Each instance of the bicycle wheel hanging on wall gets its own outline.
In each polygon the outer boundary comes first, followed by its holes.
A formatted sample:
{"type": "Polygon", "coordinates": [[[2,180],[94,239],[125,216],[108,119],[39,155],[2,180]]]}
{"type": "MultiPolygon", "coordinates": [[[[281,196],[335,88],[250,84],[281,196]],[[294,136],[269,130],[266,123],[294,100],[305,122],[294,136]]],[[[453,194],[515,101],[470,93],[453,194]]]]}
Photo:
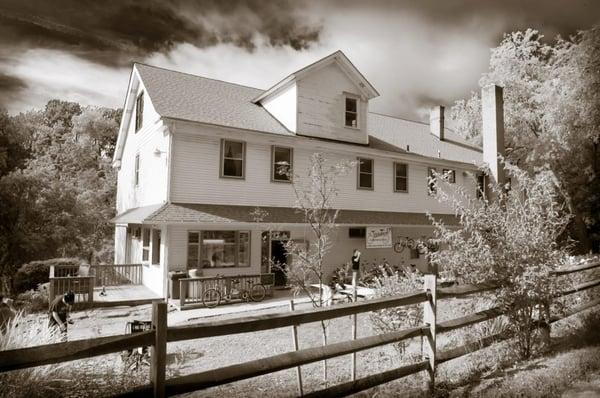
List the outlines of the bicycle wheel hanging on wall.
{"type": "Polygon", "coordinates": [[[221,300],[221,294],[217,289],[211,288],[203,292],[202,298],[202,302],[206,308],[213,308],[219,305],[221,300]]]}
{"type": "Polygon", "coordinates": [[[266,290],[264,286],[260,284],[254,284],[251,289],[250,293],[250,297],[252,301],[258,302],[263,300],[266,294],[266,290]]]}

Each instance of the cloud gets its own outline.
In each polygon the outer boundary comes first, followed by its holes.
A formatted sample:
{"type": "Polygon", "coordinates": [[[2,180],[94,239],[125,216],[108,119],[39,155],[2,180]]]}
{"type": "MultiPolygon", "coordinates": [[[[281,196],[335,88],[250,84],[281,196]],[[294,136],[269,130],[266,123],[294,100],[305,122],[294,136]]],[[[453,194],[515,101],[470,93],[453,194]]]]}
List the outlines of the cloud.
{"type": "Polygon", "coordinates": [[[0,47],[11,47],[15,51],[25,48],[59,49],[89,60],[107,65],[120,66],[127,64],[134,58],[140,59],[156,52],[168,52],[178,44],[189,43],[201,48],[230,43],[247,50],[255,49],[254,39],[256,34],[267,37],[271,46],[290,46],[296,50],[305,49],[319,39],[320,25],[307,24],[300,18],[302,2],[252,0],[248,1],[234,0],[223,1],[213,0],[199,2],[192,0],[178,0],[170,2],[159,0],[129,0],[107,3],[94,0],[4,0],[0,5],[0,47]]]}

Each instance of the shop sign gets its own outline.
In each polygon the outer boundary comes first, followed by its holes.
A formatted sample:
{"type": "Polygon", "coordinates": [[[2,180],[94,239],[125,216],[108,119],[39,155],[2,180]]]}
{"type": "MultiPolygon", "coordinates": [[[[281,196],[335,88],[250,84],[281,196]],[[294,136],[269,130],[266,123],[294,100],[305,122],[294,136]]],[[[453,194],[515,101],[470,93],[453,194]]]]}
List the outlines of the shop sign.
{"type": "Polygon", "coordinates": [[[392,248],[392,227],[367,227],[366,232],[366,248],[392,248]]]}

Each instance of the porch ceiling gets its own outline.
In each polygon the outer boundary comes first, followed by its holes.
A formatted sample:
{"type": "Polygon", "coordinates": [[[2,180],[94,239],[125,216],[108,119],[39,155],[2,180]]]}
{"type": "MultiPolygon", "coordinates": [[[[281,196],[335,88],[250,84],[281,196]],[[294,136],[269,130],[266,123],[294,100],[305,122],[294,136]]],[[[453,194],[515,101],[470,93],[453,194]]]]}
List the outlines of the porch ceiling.
{"type": "MultiPolygon", "coordinates": [[[[304,224],[304,217],[296,208],[280,207],[265,207],[182,203],[167,203],[144,219],[143,223],[162,224],[200,223],[217,224],[232,224],[247,223],[270,224],[304,224]]],[[[348,210],[340,209],[336,224],[349,225],[432,225],[425,213],[388,212],[378,211],[348,210]]],[[[457,220],[455,216],[446,214],[433,214],[435,218],[442,221],[447,225],[457,225],[457,220]]]]}

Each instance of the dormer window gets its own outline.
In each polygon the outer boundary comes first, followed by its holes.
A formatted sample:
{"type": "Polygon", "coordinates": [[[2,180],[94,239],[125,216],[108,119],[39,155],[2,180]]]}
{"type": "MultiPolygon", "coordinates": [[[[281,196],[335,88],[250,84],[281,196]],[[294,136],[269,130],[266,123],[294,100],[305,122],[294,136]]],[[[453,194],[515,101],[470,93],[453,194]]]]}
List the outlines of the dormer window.
{"type": "Polygon", "coordinates": [[[135,132],[137,133],[138,130],[142,127],[143,121],[143,113],[144,101],[143,92],[141,92],[138,96],[136,100],[135,115],[135,132]]]}
{"type": "Polygon", "coordinates": [[[345,126],[347,127],[358,128],[358,99],[356,98],[346,96],[345,101],[345,126]]]}

